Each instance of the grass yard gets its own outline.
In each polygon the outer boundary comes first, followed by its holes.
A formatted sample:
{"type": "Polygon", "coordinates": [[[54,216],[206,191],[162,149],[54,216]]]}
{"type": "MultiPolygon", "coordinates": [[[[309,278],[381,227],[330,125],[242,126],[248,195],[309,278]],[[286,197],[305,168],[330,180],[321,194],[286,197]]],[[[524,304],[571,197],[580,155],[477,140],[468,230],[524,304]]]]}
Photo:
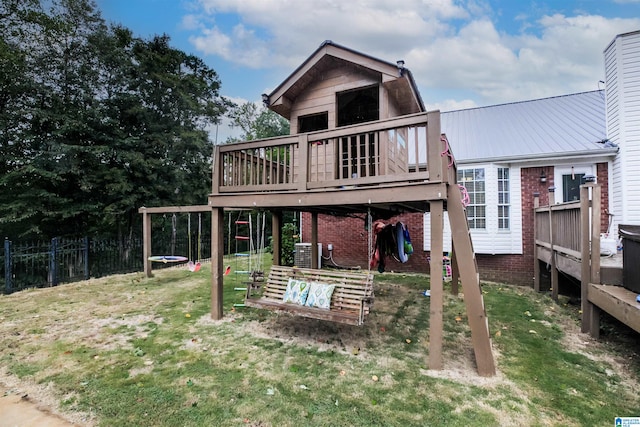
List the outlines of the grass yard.
{"type": "Polygon", "coordinates": [[[216,322],[210,319],[210,269],[206,264],[199,273],[181,269],[158,270],[150,280],[139,274],[119,275],[51,288],[31,290],[0,297],[0,385],[11,392],[27,393],[78,425],[95,426],[463,426],[613,426],[615,416],[640,416],[640,367],[636,334],[632,346],[592,340],[579,332],[576,310],[526,288],[494,284],[482,284],[498,372],[494,378],[481,378],[476,373],[463,296],[445,295],[444,371],[426,370],[428,355],[429,299],[420,293],[429,286],[426,276],[385,273],[376,277],[376,301],[364,327],[340,325],[232,306],[243,301],[243,292],[235,290],[246,276],[231,274],[225,277],[225,319],[216,322]]]}

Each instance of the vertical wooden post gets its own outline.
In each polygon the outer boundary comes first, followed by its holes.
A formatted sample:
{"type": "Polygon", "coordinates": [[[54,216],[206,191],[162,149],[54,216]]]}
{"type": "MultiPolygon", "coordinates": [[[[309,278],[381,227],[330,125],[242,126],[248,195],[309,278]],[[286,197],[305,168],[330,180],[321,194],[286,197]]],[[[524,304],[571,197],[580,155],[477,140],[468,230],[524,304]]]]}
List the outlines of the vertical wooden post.
{"type": "Polygon", "coordinates": [[[147,212],[145,207],[141,207],[140,210],[143,216],[143,259],[144,273],[147,278],[153,277],[152,270],[152,262],[148,259],[151,255],[151,215],[147,212]]]}
{"type": "Polygon", "coordinates": [[[591,254],[590,258],[591,272],[591,283],[600,284],[600,263],[601,243],[600,239],[601,227],[600,219],[601,215],[601,186],[598,184],[592,184],[591,211],[591,254]]]}
{"type": "Polygon", "coordinates": [[[273,260],[273,265],[282,265],[281,261],[282,251],[281,247],[282,231],[282,213],[279,211],[272,211],[272,238],[273,260]]]}
{"type": "Polygon", "coordinates": [[[550,273],[551,277],[551,285],[552,297],[556,302],[558,299],[558,289],[559,283],[558,274],[556,262],[556,254],[554,246],[554,229],[553,206],[555,203],[555,187],[549,187],[549,233],[550,239],[551,261],[550,259],[551,269],[550,273]]]}
{"type": "Polygon", "coordinates": [[[223,169],[221,163],[222,156],[220,155],[220,151],[218,145],[214,145],[212,161],[212,195],[219,194],[219,190],[221,177],[221,172],[223,169]]]}
{"type": "Polygon", "coordinates": [[[452,271],[451,284],[451,295],[457,296],[459,292],[459,283],[460,275],[457,257],[457,255],[453,241],[451,243],[452,247],[451,256],[451,267],[452,271]]]}
{"type": "Polygon", "coordinates": [[[431,230],[430,257],[430,313],[429,336],[429,369],[439,370],[443,368],[442,351],[443,325],[443,264],[442,260],[443,250],[443,216],[444,204],[442,200],[430,201],[430,226],[431,230]]]}
{"type": "Polygon", "coordinates": [[[590,324],[590,318],[587,307],[588,305],[588,285],[590,282],[590,243],[589,205],[589,186],[583,184],[580,189],[580,225],[581,247],[581,303],[582,315],[581,332],[589,332],[590,324]]]}
{"type": "MultiPolygon", "coordinates": [[[[600,309],[588,301],[588,291],[590,283],[600,284],[600,256],[601,246],[600,237],[601,227],[600,223],[601,207],[601,188],[600,184],[588,183],[581,187],[581,208],[583,207],[582,198],[584,190],[588,199],[589,188],[591,188],[591,227],[590,246],[588,242],[583,242],[583,257],[586,251],[588,262],[583,258],[582,265],[583,270],[586,263],[590,268],[587,276],[589,280],[581,280],[582,289],[581,287],[582,329],[583,332],[588,332],[594,337],[599,337],[600,309]],[[588,249],[590,247],[590,254],[588,249]]],[[[587,223],[583,228],[590,227],[587,223]]],[[[587,206],[587,219],[588,217],[588,204],[587,206]]]]}
{"type": "Polygon", "coordinates": [[[218,320],[223,317],[223,290],[224,234],[224,208],[212,208],[211,219],[211,273],[212,277],[211,300],[211,319],[218,320]]]}
{"type": "Polygon", "coordinates": [[[444,181],[443,160],[441,154],[444,148],[441,139],[440,111],[434,111],[427,114],[427,162],[429,174],[429,180],[432,182],[440,182],[444,181]]]}
{"type": "Polygon", "coordinates": [[[318,215],[316,211],[311,214],[311,268],[316,269],[320,267],[318,264],[318,215]]]}
{"type": "Polygon", "coordinates": [[[533,281],[534,279],[533,287],[536,292],[540,292],[541,288],[540,281],[541,279],[540,274],[540,262],[538,258],[538,249],[537,242],[538,238],[537,223],[537,214],[536,210],[539,206],[539,198],[540,194],[537,192],[534,193],[533,214],[533,252],[534,274],[533,281]]]}
{"type": "Polygon", "coordinates": [[[301,191],[306,191],[309,177],[309,161],[310,163],[309,155],[308,134],[300,134],[298,137],[299,165],[298,180],[298,184],[297,188],[301,191]]]}

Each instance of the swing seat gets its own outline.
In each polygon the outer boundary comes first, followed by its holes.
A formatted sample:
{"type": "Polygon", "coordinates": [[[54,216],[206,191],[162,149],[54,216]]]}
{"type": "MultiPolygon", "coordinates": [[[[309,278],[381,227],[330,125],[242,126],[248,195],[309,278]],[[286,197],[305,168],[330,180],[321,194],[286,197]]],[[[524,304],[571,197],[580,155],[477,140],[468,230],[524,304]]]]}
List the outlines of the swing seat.
{"type": "Polygon", "coordinates": [[[150,261],[157,262],[170,263],[179,262],[183,262],[188,260],[188,258],[183,256],[163,255],[159,256],[152,256],[148,257],[149,262],[150,261]]]}
{"type": "Polygon", "coordinates": [[[247,287],[247,296],[245,300],[245,306],[279,312],[286,312],[296,316],[306,317],[338,323],[354,325],[359,326],[363,324],[373,303],[374,297],[372,272],[327,270],[309,269],[272,265],[268,278],[261,290],[261,296],[257,297],[252,296],[252,287],[247,287]],[[304,281],[309,284],[314,282],[318,284],[334,285],[335,287],[331,296],[330,305],[328,309],[313,307],[284,301],[290,279],[304,281]]]}
{"type": "Polygon", "coordinates": [[[189,261],[187,265],[189,270],[192,272],[196,272],[200,270],[201,266],[201,263],[199,262],[194,263],[193,261],[189,261]]]}

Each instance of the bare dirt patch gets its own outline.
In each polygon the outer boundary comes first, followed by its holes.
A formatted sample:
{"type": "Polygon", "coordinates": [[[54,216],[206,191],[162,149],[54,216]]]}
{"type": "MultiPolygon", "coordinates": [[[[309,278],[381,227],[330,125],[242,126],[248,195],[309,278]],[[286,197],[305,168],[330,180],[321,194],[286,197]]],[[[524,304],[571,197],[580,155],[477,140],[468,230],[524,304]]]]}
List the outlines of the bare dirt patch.
{"type": "Polygon", "coordinates": [[[28,384],[22,383],[9,386],[5,381],[9,378],[0,372],[0,377],[4,384],[0,384],[0,427],[61,427],[92,426],[93,422],[88,416],[81,414],[61,414],[57,409],[57,403],[46,389],[28,384]]]}

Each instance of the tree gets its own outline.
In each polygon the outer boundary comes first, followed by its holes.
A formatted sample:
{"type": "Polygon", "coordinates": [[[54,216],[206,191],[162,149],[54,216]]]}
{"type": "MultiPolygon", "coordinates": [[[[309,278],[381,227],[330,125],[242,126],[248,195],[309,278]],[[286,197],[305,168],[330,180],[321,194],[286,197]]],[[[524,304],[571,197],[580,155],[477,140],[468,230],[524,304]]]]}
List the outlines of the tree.
{"type": "Polygon", "coordinates": [[[242,104],[233,106],[228,114],[231,121],[231,126],[239,128],[244,132],[239,139],[234,138],[230,138],[225,142],[236,142],[239,140],[251,140],[286,135],[290,134],[290,129],[289,122],[281,116],[276,113],[253,102],[249,102],[242,104]]]}
{"type": "Polygon", "coordinates": [[[128,28],[108,27],[101,18],[93,0],[60,0],[46,3],[51,9],[44,11],[39,1],[6,0],[0,7],[1,25],[0,70],[7,72],[0,77],[0,100],[8,101],[0,107],[0,146],[2,157],[0,165],[0,231],[6,236],[46,237],[84,233],[114,233],[130,235],[139,217],[136,210],[141,206],[203,203],[210,190],[210,159],[212,148],[205,128],[218,121],[229,103],[219,95],[220,82],[216,73],[198,58],[171,47],[169,36],[157,36],[149,40],[134,38],[128,28]]]}

